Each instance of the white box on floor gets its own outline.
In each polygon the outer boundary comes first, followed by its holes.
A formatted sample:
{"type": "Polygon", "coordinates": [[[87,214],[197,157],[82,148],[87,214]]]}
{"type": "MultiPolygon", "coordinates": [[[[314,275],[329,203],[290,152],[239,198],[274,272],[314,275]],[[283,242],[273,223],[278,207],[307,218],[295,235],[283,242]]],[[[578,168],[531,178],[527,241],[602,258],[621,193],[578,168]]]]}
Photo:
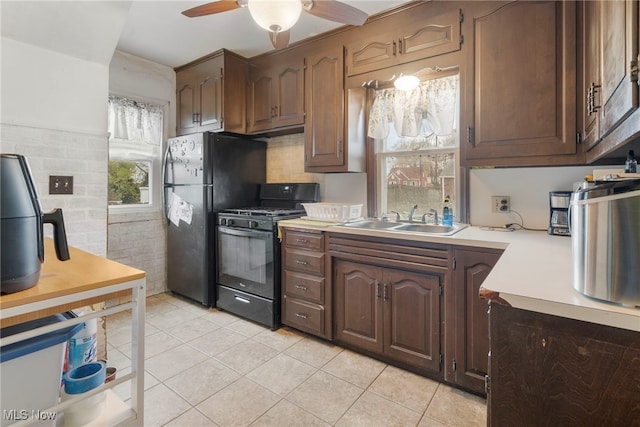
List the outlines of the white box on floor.
{"type": "MultiPolygon", "coordinates": [[[[55,414],[49,414],[39,411],[58,404],[61,383],[66,344],[69,337],[82,328],[82,324],[79,324],[4,346],[0,350],[0,388],[2,417],[0,421],[0,426],[6,426],[22,420],[28,420],[39,419],[43,421],[34,425],[54,425],[55,419],[42,420],[44,418],[55,417],[55,414]]],[[[6,337],[47,325],[58,323],[73,316],[65,313],[51,316],[1,329],[0,336],[6,337]]]]}

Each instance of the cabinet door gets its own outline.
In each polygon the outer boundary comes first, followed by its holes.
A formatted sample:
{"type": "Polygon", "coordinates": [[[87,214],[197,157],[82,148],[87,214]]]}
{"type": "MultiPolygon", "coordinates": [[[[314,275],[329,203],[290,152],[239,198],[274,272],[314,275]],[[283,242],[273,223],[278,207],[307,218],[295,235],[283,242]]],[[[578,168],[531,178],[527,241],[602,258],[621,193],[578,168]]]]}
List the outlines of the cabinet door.
{"type": "Polygon", "coordinates": [[[353,345],[362,349],[379,353],[383,352],[382,329],[382,269],[378,267],[336,259],[334,264],[335,320],[335,339],[353,345]]]}
{"type": "Polygon", "coordinates": [[[363,29],[364,37],[360,37],[347,45],[346,60],[347,75],[351,76],[413,61],[420,60],[455,51],[460,49],[461,10],[444,3],[430,2],[400,13],[401,16],[393,16],[380,21],[369,24],[369,28],[363,29]],[[393,31],[387,30],[393,27],[393,31]]]}
{"type": "Polygon", "coordinates": [[[384,353],[401,362],[440,373],[440,294],[441,276],[437,274],[418,274],[399,270],[387,269],[384,272],[383,288],[384,310],[384,353]]]}
{"type": "Polygon", "coordinates": [[[271,69],[265,69],[259,67],[252,67],[249,78],[248,103],[248,131],[251,133],[271,129],[274,113],[274,102],[272,96],[274,89],[274,83],[270,73],[271,69]]]}
{"type": "Polygon", "coordinates": [[[198,84],[198,106],[199,114],[198,118],[199,126],[199,131],[214,131],[222,129],[222,94],[223,90],[222,85],[222,78],[221,73],[208,73],[200,78],[198,84]]]}
{"type": "Polygon", "coordinates": [[[599,93],[601,88],[599,39],[600,29],[599,19],[600,15],[599,11],[600,3],[596,1],[587,1],[582,3],[582,24],[583,36],[582,54],[583,62],[583,93],[582,102],[580,106],[582,112],[583,122],[583,142],[587,150],[597,144],[600,139],[600,127],[599,114],[596,109],[600,101],[599,93]]]}
{"type": "Polygon", "coordinates": [[[305,125],[305,171],[312,172],[319,172],[340,171],[345,164],[344,139],[344,131],[343,120],[344,116],[343,101],[344,86],[343,61],[343,46],[336,46],[314,53],[310,53],[307,59],[307,74],[305,78],[305,99],[307,118],[305,125]]]}
{"type": "Polygon", "coordinates": [[[485,279],[500,257],[498,253],[463,250],[455,250],[454,255],[455,263],[453,293],[454,301],[452,308],[454,326],[453,343],[454,353],[451,359],[447,360],[447,374],[451,368],[453,377],[452,382],[480,393],[484,392],[485,375],[488,371],[488,356],[489,346],[487,302],[479,298],[479,289],[485,279]]]}
{"type": "Polygon", "coordinates": [[[576,3],[571,1],[515,1],[473,19],[473,41],[471,62],[473,91],[467,91],[473,109],[463,132],[467,137],[467,142],[460,144],[467,164],[494,164],[484,159],[498,159],[502,165],[536,164],[526,157],[538,156],[538,162],[549,163],[545,157],[576,153],[576,3]],[[478,158],[484,161],[474,163],[478,158]]]}
{"type": "Polygon", "coordinates": [[[177,81],[176,102],[177,118],[176,135],[184,135],[196,132],[197,130],[196,111],[196,91],[193,81],[183,78],[178,73],[177,81]]]}
{"type": "Polygon", "coordinates": [[[455,8],[441,13],[433,9],[438,6],[436,2],[436,6],[428,5],[433,11],[427,18],[416,16],[412,16],[408,21],[406,27],[402,28],[398,42],[398,54],[402,63],[431,57],[459,50],[461,46],[460,38],[461,28],[461,11],[455,8]]]}
{"type": "Polygon", "coordinates": [[[276,76],[274,114],[275,119],[274,127],[280,127],[296,125],[304,123],[304,58],[300,57],[297,58],[293,57],[289,62],[282,65],[277,71],[276,76]]]}
{"type": "Polygon", "coordinates": [[[599,2],[601,18],[600,24],[601,40],[602,85],[601,90],[601,136],[604,136],[619,124],[624,118],[638,107],[637,70],[635,81],[631,77],[631,62],[635,61],[636,67],[638,63],[638,1],[627,0],[625,1],[605,1],[599,2]]]}

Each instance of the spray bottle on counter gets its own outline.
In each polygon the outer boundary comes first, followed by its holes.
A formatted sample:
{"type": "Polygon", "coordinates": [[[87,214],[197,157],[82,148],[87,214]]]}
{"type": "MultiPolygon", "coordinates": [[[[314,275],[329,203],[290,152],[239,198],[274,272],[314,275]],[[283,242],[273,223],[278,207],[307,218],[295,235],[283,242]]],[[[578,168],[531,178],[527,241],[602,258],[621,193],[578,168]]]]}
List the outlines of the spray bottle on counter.
{"type": "Polygon", "coordinates": [[[84,327],[69,339],[68,344],[68,354],[67,365],[64,371],[69,371],[83,364],[97,361],[97,319],[93,318],[84,322],[84,327]]]}
{"type": "Polygon", "coordinates": [[[450,196],[446,195],[444,199],[444,204],[442,216],[442,224],[446,226],[452,226],[453,224],[453,213],[451,208],[449,204],[450,204],[450,196]]]}
{"type": "Polygon", "coordinates": [[[637,161],[635,158],[634,150],[629,150],[626,161],[625,162],[625,173],[636,173],[637,171],[637,161]]]}

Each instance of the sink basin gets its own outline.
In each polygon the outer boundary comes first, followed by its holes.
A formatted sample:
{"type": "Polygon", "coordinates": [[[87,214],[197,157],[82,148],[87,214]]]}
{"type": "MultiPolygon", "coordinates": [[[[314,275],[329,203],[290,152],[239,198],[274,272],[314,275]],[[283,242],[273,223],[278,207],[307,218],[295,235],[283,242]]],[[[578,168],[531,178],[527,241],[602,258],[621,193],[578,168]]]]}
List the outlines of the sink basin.
{"type": "Polygon", "coordinates": [[[396,222],[385,221],[371,220],[364,220],[360,221],[352,222],[343,224],[344,226],[352,228],[377,229],[388,229],[398,227],[400,224],[396,222]]]}
{"type": "Polygon", "coordinates": [[[385,221],[373,220],[364,220],[343,224],[344,227],[355,228],[377,230],[413,232],[436,235],[448,236],[452,235],[466,227],[466,224],[455,224],[450,226],[431,224],[385,221]]]}
{"type": "Polygon", "coordinates": [[[425,233],[434,234],[440,234],[449,235],[453,234],[463,228],[458,226],[449,226],[432,224],[412,223],[399,225],[393,229],[403,231],[409,231],[425,233]]]}

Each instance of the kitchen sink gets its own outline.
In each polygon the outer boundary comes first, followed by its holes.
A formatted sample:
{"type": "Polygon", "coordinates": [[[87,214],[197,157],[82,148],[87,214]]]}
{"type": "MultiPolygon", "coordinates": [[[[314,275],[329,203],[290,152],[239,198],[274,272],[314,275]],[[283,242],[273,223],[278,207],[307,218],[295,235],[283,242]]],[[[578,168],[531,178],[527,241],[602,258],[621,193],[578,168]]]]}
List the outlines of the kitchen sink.
{"type": "Polygon", "coordinates": [[[448,226],[436,224],[428,224],[412,222],[405,222],[383,221],[371,219],[364,220],[343,224],[344,227],[355,228],[377,230],[412,232],[427,234],[447,236],[453,235],[467,226],[466,224],[453,224],[452,226],[448,226]]]}
{"type": "Polygon", "coordinates": [[[377,229],[388,229],[397,227],[401,225],[400,223],[396,222],[387,221],[371,220],[360,220],[362,221],[350,222],[343,224],[344,226],[352,228],[377,229]]]}
{"type": "Polygon", "coordinates": [[[463,229],[465,224],[448,225],[432,224],[401,224],[394,228],[395,230],[402,231],[416,231],[420,233],[439,234],[443,234],[449,236],[463,229]]]}

